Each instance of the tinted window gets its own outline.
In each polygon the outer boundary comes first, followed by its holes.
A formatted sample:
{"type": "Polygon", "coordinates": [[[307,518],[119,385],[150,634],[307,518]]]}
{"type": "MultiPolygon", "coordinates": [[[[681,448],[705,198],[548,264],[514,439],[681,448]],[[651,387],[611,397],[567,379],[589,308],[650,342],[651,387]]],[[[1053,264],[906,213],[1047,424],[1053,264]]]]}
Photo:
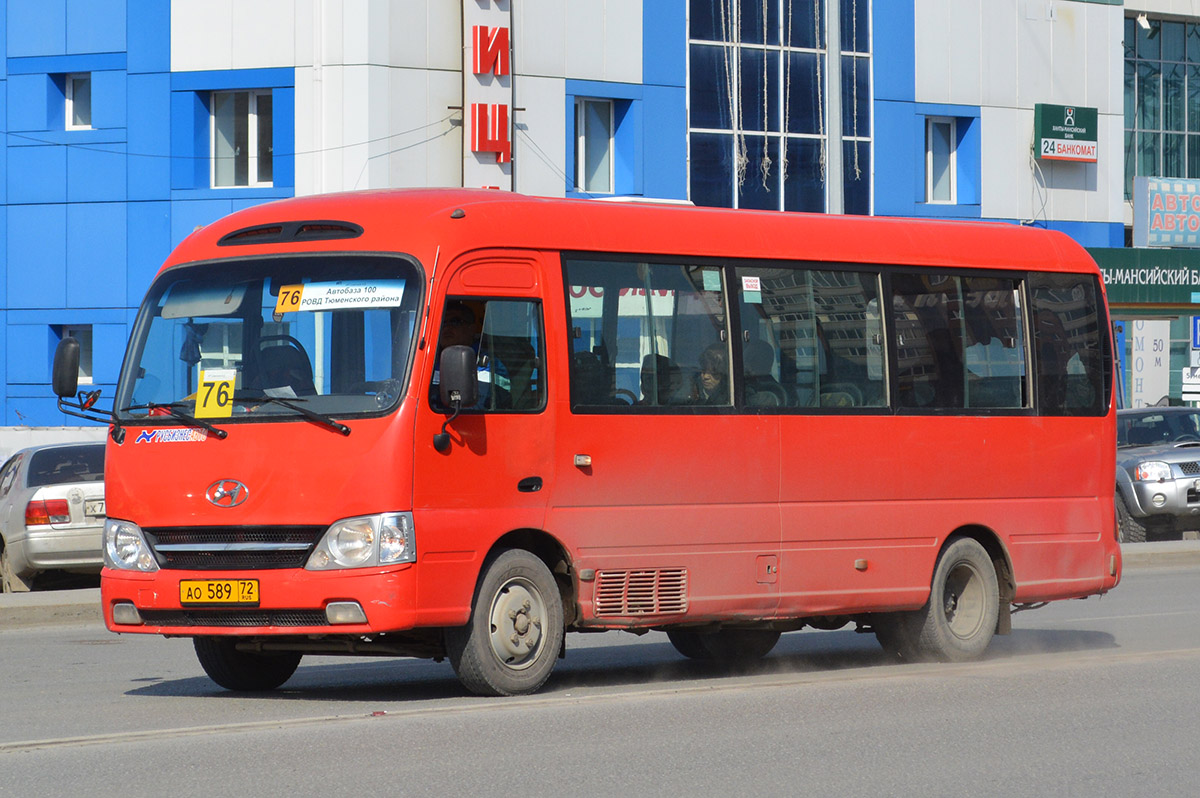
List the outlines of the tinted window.
{"type": "Polygon", "coordinates": [[[1039,412],[1044,415],[1102,415],[1109,404],[1112,366],[1106,327],[1107,322],[1095,278],[1089,275],[1033,274],[1029,279],[1038,381],[1037,395],[1039,412]]]}
{"type": "Polygon", "coordinates": [[[35,487],[77,482],[103,482],[104,456],[104,444],[92,445],[60,447],[35,451],[30,455],[26,482],[29,487],[35,487]]]}
{"type": "MultiPolygon", "coordinates": [[[[538,411],[545,406],[544,364],[542,325],[539,302],[512,300],[479,300],[463,298],[450,300],[444,308],[440,325],[438,352],[452,345],[470,346],[476,353],[476,370],[479,390],[477,403],[464,411],[477,410],[497,412],[512,411],[538,411]]],[[[434,405],[440,407],[438,388],[441,375],[435,370],[430,397],[434,405]]]]}

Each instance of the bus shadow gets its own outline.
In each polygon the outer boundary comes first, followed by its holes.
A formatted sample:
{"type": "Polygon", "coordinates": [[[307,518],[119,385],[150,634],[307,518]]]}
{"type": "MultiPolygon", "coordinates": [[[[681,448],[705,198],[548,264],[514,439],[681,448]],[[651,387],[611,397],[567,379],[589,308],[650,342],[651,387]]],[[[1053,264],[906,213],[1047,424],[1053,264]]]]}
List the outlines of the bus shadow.
{"type": "MultiPolygon", "coordinates": [[[[902,666],[881,649],[872,634],[859,634],[848,628],[840,631],[785,634],[768,657],[749,663],[730,665],[690,660],[680,655],[662,635],[601,645],[570,647],[541,693],[550,696],[572,690],[647,686],[669,682],[700,683],[732,678],[790,676],[902,666]]],[[[448,662],[389,658],[348,661],[337,657],[306,660],[289,682],[275,692],[239,693],[223,690],[204,676],[156,681],[130,689],[126,695],[148,697],[251,698],[274,701],[339,702],[373,704],[401,701],[409,705],[473,697],[459,684],[448,662]]],[[[1016,630],[1009,636],[995,637],[981,661],[993,662],[1033,655],[1105,650],[1119,647],[1111,634],[1084,630],[1039,630],[1016,630]]]]}

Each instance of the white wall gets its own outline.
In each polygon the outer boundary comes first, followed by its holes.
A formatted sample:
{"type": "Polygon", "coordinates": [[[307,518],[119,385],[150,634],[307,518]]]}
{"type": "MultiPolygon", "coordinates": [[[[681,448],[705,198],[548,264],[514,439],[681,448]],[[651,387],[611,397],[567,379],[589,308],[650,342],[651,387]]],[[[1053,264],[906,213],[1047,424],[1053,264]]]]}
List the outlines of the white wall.
{"type": "Polygon", "coordinates": [[[916,102],[980,107],[982,148],[981,169],[982,216],[986,217],[1122,223],[1123,169],[1123,9],[1119,6],[1058,0],[915,0],[916,102]],[[1031,156],[1034,105],[1040,103],[1096,107],[1099,115],[1097,164],[1042,163],[1040,172],[1031,156]]]}

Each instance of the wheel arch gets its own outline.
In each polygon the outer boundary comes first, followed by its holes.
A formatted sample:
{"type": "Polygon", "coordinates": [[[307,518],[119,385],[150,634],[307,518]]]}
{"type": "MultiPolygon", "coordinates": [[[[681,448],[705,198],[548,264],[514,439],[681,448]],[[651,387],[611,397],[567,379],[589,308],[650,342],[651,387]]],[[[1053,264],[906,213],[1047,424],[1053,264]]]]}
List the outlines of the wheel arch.
{"type": "Polygon", "coordinates": [[[523,549],[542,560],[550,571],[558,586],[563,608],[565,626],[570,627],[576,619],[578,606],[575,583],[573,576],[573,561],[566,547],[555,537],[544,530],[533,528],[520,528],[504,534],[493,543],[485,556],[476,581],[474,600],[477,596],[480,584],[489,564],[502,552],[509,549],[523,549]]]}

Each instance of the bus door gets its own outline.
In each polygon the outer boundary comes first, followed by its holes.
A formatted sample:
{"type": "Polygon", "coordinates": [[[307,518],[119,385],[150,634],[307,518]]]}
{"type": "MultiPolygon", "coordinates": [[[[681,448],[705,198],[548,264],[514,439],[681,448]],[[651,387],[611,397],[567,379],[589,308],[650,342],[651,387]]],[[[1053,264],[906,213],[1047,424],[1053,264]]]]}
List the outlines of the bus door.
{"type": "Polygon", "coordinates": [[[683,614],[698,620],[712,616],[773,617],[778,598],[779,527],[778,418],[734,412],[730,357],[737,343],[731,335],[724,273],[720,267],[668,262],[634,262],[566,256],[566,320],[569,393],[560,409],[556,447],[557,478],[547,528],[573,541],[581,580],[580,602],[584,618],[599,625],[628,623],[628,619],[683,614]]]}
{"type": "Polygon", "coordinates": [[[425,337],[436,354],[449,345],[467,345],[475,350],[479,388],[478,401],[446,426],[452,445],[440,453],[432,442],[452,413],[438,402],[437,357],[427,359],[425,372],[416,376],[423,392],[415,426],[414,517],[422,565],[419,606],[436,608],[468,607],[483,557],[496,539],[513,530],[543,528],[546,500],[554,477],[552,469],[553,405],[548,401],[541,265],[535,257],[498,255],[494,257],[473,255],[467,263],[452,264],[446,292],[435,294],[425,337]]]}

